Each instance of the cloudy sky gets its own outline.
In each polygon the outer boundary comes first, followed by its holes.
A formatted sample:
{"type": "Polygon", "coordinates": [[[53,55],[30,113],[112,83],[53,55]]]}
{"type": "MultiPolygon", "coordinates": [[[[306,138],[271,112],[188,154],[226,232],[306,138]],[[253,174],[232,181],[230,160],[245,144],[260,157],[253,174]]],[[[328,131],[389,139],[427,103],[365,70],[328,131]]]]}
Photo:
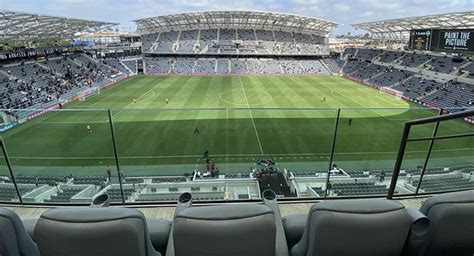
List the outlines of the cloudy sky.
{"type": "Polygon", "coordinates": [[[107,21],[121,23],[120,30],[135,29],[132,20],[147,17],[184,12],[219,10],[247,10],[270,11],[298,14],[313,17],[322,18],[344,24],[335,30],[335,34],[354,32],[349,25],[361,22],[441,13],[474,10],[474,0],[0,0],[0,9],[14,10],[46,14],[107,21]]]}

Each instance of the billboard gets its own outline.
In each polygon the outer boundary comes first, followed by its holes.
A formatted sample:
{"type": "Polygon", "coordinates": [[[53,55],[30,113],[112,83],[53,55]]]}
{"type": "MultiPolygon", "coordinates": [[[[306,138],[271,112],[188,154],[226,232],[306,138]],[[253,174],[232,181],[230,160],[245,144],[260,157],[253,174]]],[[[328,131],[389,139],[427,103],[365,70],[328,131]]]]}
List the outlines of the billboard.
{"type": "Polygon", "coordinates": [[[409,46],[408,44],[409,49],[414,50],[426,50],[446,52],[474,52],[474,30],[470,29],[430,29],[426,30],[414,30],[410,31],[409,46]]]}
{"type": "Polygon", "coordinates": [[[474,30],[437,30],[435,35],[437,40],[433,40],[432,48],[437,51],[443,51],[466,52],[474,52],[474,30]]]}
{"type": "Polygon", "coordinates": [[[416,50],[425,50],[427,51],[431,49],[431,40],[432,32],[429,28],[428,30],[413,30],[410,32],[409,49],[416,50]]]}

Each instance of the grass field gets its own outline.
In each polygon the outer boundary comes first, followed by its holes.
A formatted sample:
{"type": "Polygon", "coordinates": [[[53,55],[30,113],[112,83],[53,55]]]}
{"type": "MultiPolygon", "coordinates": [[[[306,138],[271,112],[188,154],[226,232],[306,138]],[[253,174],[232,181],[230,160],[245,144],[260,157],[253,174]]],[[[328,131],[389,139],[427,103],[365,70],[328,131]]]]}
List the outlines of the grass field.
{"type": "MultiPolygon", "coordinates": [[[[436,115],[436,111],[422,108],[387,94],[380,94],[377,90],[340,77],[285,77],[169,76],[157,77],[135,76],[89,97],[84,101],[77,101],[66,106],[60,111],[53,111],[17,127],[3,134],[8,151],[17,172],[28,174],[55,174],[59,171],[88,175],[103,174],[106,165],[114,165],[114,155],[107,109],[111,109],[120,161],[124,171],[130,175],[158,175],[181,174],[192,171],[195,166],[203,167],[202,153],[207,148],[222,171],[231,172],[247,170],[261,157],[271,157],[276,159],[281,167],[306,170],[327,168],[335,126],[336,108],[341,108],[334,162],[344,169],[392,168],[399,144],[404,122],[408,120],[436,115]],[[85,130],[86,125],[90,125],[94,131],[89,134],[85,130]]],[[[431,165],[464,163],[474,161],[470,158],[474,153],[474,140],[464,138],[436,142],[434,149],[431,165]]],[[[409,143],[406,158],[406,167],[421,165],[425,156],[428,143],[409,143]]],[[[474,132],[473,126],[458,120],[444,123],[440,127],[439,134],[474,132]]],[[[426,125],[412,129],[412,136],[431,136],[433,125],[426,125]]]]}

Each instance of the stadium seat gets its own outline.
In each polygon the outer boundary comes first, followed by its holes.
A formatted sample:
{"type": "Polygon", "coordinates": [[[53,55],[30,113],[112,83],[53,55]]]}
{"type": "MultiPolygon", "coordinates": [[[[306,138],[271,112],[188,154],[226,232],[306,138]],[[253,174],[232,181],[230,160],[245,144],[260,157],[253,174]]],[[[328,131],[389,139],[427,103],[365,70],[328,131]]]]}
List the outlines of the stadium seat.
{"type": "Polygon", "coordinates": [[[420,211],[430,218],[432,225],[429,234],[429,242],[426,255],[474,255],[474,189],[469,191],[457,192],[439,195],[427,199],[421,206],[420,211]]]}
{"type": "Polygon", "coordinates": [[[36,225],[34,232],[34,236],[40,250],[41,256],[81,256],[79,255],[98,256],[127,256],[131,255],[144,256],[156,256],[161,255],[159,252],[155,251],[150,240],[147,224],[144,215],[140,212],[134,209],[122,208],[86,208],[82,209],[51,209],[42,214],[36,225]]]}
{"type": "Polygon", "coordinates": [[[326,201],[314,205],[310,210],[303,231],[302,226],[302,215],[290,216],[284,219],[285,232],[288,232],[287,239],[291,242],[296,240],[299,234],[303,233],[299,242],[290,249],[291,256],[308,255],[392,255],[413,254],[415,250],[421,251],[424,245],[420,240],[424,241],[429,221],[418,211],[407,211],[404,206],[397,202],[393,201],[377,199],[326,201]],[[413,234],[412,226],[419,221],[423,222],[417,227],[416,234],[413,234]],[[411,241],[417,241],[416,246],[410,245],[411,241]]]}
{"type": "Polygon", "coordinates": [[[283,217],[282,220],[283,225],[288,246],[289,250],[290,249],[300,241],[304,231],[308,215],[305,213],[301,214],[296,214],[283,217]]]}
{"type": "Polygon", "coordinates": [[[10,210],[4,208],[0,208],[0,255],[13,256],[39,256],[40,254],[37,245],[34,243],[25,230],[20,219],[17,214],[10,210]]]}
{"type": "Polygon", "coordinates": [[[178,212],[174,219],[172,234],[174,243],[173,249],[168,248],[167,255],[186,256],[191,255],[195,256],[214,255],[239,256],[241,255],[250,256],[264,256],[287,255],[285,251],[282,252],[277,250],[275,216],[274,211],[265,205],[257,204],[247,204],[243,205],[228,205],[214,206],[192,207],[183,209],[178,212]]]}
{"type": "Polygon", "coordinates": [[[147,222],[150,238],[154,248],[159,252],[164,255],[165,255],[170,231],[171,229],[171,222],[166,220],[150,219],[146,219],[147,222]]]}

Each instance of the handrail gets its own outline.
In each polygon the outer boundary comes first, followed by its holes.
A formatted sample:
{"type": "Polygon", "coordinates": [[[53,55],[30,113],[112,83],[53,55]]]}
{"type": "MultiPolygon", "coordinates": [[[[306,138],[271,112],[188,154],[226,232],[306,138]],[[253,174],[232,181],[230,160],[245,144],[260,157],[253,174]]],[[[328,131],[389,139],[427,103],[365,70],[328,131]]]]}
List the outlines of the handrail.
{"type": "MultiPolygon", "coordinates": [[[[474,133],[457,134],[453,135],[441,136],[437,137],[435,132],[431,137],[413,138],[408,139],[410,132],[411,127],[417,125],[433,123],[437,123],[435,129],[437,130],[439,122],[462,118],[474,115],[474,109],[470,109],[472,110],[468,110],[451,114],[440,115],[436,116],[413,120],[405,122],[405,124],[399,148],[398,153],[395,164],[387,198],[392,199],[394,194],[400,171],[401,166],[405,152],[406,146],[409,141],[423,141],[428,140],[432,142],[439,139],[456,138],[474,136],[474,133]]],[[[424,172],[422,172],[417,189],[418,190],[423,178],[424,172]]],[[[423,170],[427,167],[424,165],[423,170]]],[[[429,151],[432,147],[431,143],[429,151]]],[[[429,159],[429,152],[427,156],[429,159]]],[[[425,164],[426,165],[427,161],[426,159],[425,164]]]]}

